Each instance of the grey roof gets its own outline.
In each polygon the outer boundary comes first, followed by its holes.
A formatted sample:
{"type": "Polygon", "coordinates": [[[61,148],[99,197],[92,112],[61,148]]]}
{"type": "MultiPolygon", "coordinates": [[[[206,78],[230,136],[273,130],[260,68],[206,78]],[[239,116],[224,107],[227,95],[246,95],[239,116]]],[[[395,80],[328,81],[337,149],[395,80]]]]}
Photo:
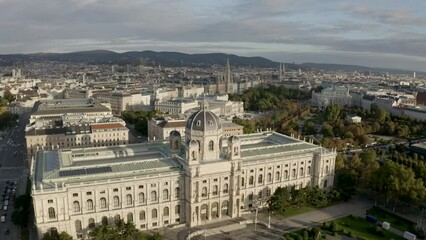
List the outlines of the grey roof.
{"type": "Polygon", "coordinates": [[[220,120],[215,114],[210,111],[202,109],[192,114],[188,119],[186,126],[187,129],[206,132],[207,131],[216,131],[221,128],[221,124],[220,120]]]}
{"type": "Polygon", "coordinates": [[[173,158],[168,156],[162,150],[163,145],[154,143],[147,143],[122,146],[114,146],[91,148],[84,148],[69,150],[63,150],[59,149],[50,151],[40,151],[36,154],[34,181],[36,188],[40,189],[42,184],[43,189],[54,188],[55,184],[68,183],[78,183],[92,181],[99,181],[117,178],[139,176],[169,172],[173,172],[180,173],[182,166],[173,158]]]}

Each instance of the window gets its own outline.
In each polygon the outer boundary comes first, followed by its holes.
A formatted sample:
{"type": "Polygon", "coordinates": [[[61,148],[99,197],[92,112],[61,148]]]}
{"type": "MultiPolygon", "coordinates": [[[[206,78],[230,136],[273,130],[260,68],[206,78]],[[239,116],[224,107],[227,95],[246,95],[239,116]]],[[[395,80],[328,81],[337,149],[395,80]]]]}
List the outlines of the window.
{"type": "Polygon", "coordinates": [[[261,174],[259,174],[258,179],[258,183],[261,184],[263,183],[263,175],[261,174]]]}
{"type": "Polygon", "coordinates": [[[180,205],[176,205],[175,208],[175,214],[180,214],[180,205]]]}
{"type": "Polygon", "coordinates": [[[261,199],[262,197],[263,192],[261,191],[259,191],[258,194],[258,199],[261,199]]]}
{"type": "Polygon", "coordinates": [[[304,174],[304,171],[303,166],[301,169],[300,167],[299,174],[301,176],[305,175],[304,174]]]}
{"type": "Polygon", "coordinates": [[[296,170],[294,169],[292,169],[292,178],[295,178],[296,176],[296,170]]]}
{"type": "Polygon", "coordinates": [[[191,152],[192,160],[196,160],[196,156],[195,151],[193,151],[191,152]]]}
{"type": "Polygon", "coordinates": [[[143,185],[139,185],[139,189],[143,189],[145,187],[143,185]]]}
{"type": "Polygon", "coordinates": [[[168,207],[164,207],[163,214],[163,216],[169,216],[169,208],[168,207]]]}
{"type": "Polygon", "coordinates": [[[107,203],[105,198],[101,198],[100,201],[100,205],[101,209],[103,209],[107,208],[107,203]]]}
{"type": "Polygon", "coordinates": [[[213,151],[214,149],[214,144],[213,140],[210,140],[209,143],[209,151],[213,151]]]}
{"type": "Polygon", "coordinates": [[[213,194],[214,196],[218,195],[218,187],[219,186],[215,185],[213,187],[213,194]]]}
{"type": "Polygon", "coordinates": [[[163,192],[163,200],[168,200],[169,198],[169,193],[168,189],[164,189],[163,192]]]}
{"type": "Polygon", "coordinates": [[[133,201],[132,200],[132,195],[131,194],[127,194],[126,197],[126,204],[128,205],[132,205],[133,201]]]}
{"type": "Polygon", "coordinates": [[[308,175],[312,174],[311,173],[311,166],[308,166],[308,175]]]}
{"type": "Polygon", "coordinates": [[[80,212],[80,203],[78,201],[74,201],[73,204],[73,211],[76,212],[80,212]]]}
{"type": "Polygon", "coordinates": [[[115,207],[119,207],[120,203],[119,201],[119,197],[118,196],[114,196],[113,199],[113,206],[115,207]]]}
{"type": "Polygon", "coordinates": [[[121,218],[119,214],[117,214],[114,216],[114,220],[115,222],[119,220],[121,219],[119,218],[121,218]]]}
{"type": "Polygon", "coordinates": [[[327,188],[328,184],[328,182],[329,181],[325,180],[323,186],[323,188],[327,188]]]}
{"type": "Polygon", "coordinates": [[[105,216],[103,216],[101,221],[102,225],[108,225],[108,218],[105,216]]]}
{"type": "Polygon", "coordinates": [[[267,181],[270,182],[272,181],[272,175],[273,174],[269,173],[267,175],[267,181]]]}
{"type": "Polygon", "coordinates": [[[266,193],[266,197],[270,197],[271,195],[271,189],[269,188],[267,188],[266,193]]]}
{"type": "Polygon", "coordinates": [[[278,182],[280,179],[280,173],[281,172],[277,171],[275,177],[278,182]]]}
{"type": "Polygon", "coordinates": [[[223,193],[226,193],[224,194],[228,193],[228,185],[226,182],[223,186],[223,193]]]}
{"type": "Polygon", "coordinates": [[[254,178],[255,177],[251,176],[249,178],[249,185],[253,185],[254,183],[254,178]]]}
{"type": "Polygon", "coordinates": [[[126,187],[126,190],[131,190],[131,187],[126,187]]]}
{"type": "Polygon", "coordinates": [[[208,188],[204,187],[202,189],[202,195],[201,193],[202,197],[207,197],[207,189],[208,188]]]}
{"type": "Polygon", "coordinates": [[[88,201],[87,199],[87,210],[93,210],[93,200],[89,199],[88,201]]]}
{"type": "Polygon", "coordinates": [[[244,186],[245,184],[244,177],[242,177],[241,180],[241,186],[244,186]]]}
{"type": "Polygon", "coordinates": [[[253,200],[253,193],[250,193],[248,197],[248,200],[251,201],[253,200]]]}
{"type": "Polygon", "coordinates": [[[129,223],[133,222],[133,213],[128,213],[127,216],[127,223],[129,223]]]}
{"type": "Polygon", "coordinates": [[[145,211],[141,210],[143,211],[140,211],[139,215],[139,219],[141,220],[145,220],[146,218],[146,216],[145,211]]]}
{"type": "Polygon", "coordinates": [[[196,124],[197,126],[201,126],[201,121],[199,119],[196,124]]]}
{"type": "Polygon", "coordinates": [[[157,218],[157,209],[153,209],[152,212],[152,218],[157,218]]]}
{"type": "Polygon", "coordinates": [[[48,203],[53,203],[53,200],[48,200],[48,203]]]}
{"type": "Polygon", "coordinates": [[[151,194],[151,201],[157,201],[157,192],[156,191],[152,191],[151,194]]]}
{"type": "Polygon", "coordinates": [[[73,193],[73,197],[78,197],[78,193],[73,193]]]}
{"type": "Polygon", "coordinates": [[[175,198],[180,198],[180,189],[181,188],[177,187],[175,189],[175,198]]]}
{"type": "Polygon", "coordinates": [[[118,188],[114,188],[116,189],[113,189],[113,192],[118,192],[118,188]]]}
{"type": "Polygon", "coordinates": [[[86,192],[86,195],[90,196],[91,194],[92,196],[92,192],[86,192]]]}
{"type": "Polygon", "coordinates": [[[95,228],[95,220],[93,218],[89,218],[88,222],[88,226],[90,229],[95,228]]]}
{"type": "Polygon", "coordinates": [[[326,166],[326,174],[330,173],[329,172],[329,168],[330,167],[326,166]]]}
{"type": "Polygon", "coordinates": [[[80,220],[76,220],[75,223],[75,228],[77,232],[82,230],[82,224],[80,220]]]}
{"type": "Polygon", "coordinates": [[[55,209],[53,207],[49,207],[51,208],[48,208],[48,213],[49,219],[55,219],[56,218],[55,209]]]}
{"type": "Polygon", "coordinates": [[[142,192],[140,192],[139,195],[139,203],[144,203],[145,201],[145,194],[142,192]]]}

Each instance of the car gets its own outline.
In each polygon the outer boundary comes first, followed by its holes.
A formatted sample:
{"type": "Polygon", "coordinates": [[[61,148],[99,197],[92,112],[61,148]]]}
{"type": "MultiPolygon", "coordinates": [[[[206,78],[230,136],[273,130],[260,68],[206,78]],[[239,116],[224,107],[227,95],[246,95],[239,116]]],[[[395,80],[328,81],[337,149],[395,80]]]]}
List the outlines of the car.
{"type": "Polygon", "coordinates": [[[5,211],[9,210],[8,209],[8,206],[4,206],[3,209],[5,211]]]}
{"type": "Polygon", "coordinates": [[[17,185],[17,181],[15,179],[14,184],[17,185]]]}
{"type": "Polygon", "coordinates": [[[6,216],[4,215],[2,216],[1,217],[1,223],[5,223],[6,220],[6,216]]]}

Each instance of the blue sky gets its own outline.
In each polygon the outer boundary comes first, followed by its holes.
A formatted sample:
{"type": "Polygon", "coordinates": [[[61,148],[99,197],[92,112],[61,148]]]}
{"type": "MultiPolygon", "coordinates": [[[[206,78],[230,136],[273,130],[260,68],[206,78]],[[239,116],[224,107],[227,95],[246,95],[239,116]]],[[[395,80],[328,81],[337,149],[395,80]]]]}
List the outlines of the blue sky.
{"type": "Polygon", "coordinates": [[[365,65],[375,67],[390,67],[426,71],[426,1],[416,0],[323,0],[227,0],[173,0],[0,0],[0,53],[63,52],[99,49],[107,49],[120,52],[137,50],[178,51],[190,53],[221,52],[249,56],[263,56],[277,61],[294,62],[317,62],[365,65]]]}

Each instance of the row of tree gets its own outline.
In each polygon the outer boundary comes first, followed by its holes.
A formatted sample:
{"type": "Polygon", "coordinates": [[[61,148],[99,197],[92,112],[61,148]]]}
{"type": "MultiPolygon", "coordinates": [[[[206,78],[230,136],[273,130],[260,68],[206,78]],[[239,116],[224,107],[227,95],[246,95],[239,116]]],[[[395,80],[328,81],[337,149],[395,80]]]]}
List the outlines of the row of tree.
{"type": "Polygon", "coordinates": [[[127,124],[133,124],[135,125],[135,129],[141,133],[143,135],[147,135],[148,129],[148,120],[158,114],[158,111],[153,110],[151,111],[125,111],[121,114],[123,118],[127,124]]]}
{"type": "Polygon", "coordinates": [[[250,88],[242,94],[229,94],[229,99],[233,101],[244,101],[244,109],[251,111],[260,111],[281,110],[286,109],[288,101],[285,100],[307,100],[311,98],[311,92],[306,92],[292,89],[288,89],[282,86],[266,85],[268,86],[261,86],[250,88]]]}

